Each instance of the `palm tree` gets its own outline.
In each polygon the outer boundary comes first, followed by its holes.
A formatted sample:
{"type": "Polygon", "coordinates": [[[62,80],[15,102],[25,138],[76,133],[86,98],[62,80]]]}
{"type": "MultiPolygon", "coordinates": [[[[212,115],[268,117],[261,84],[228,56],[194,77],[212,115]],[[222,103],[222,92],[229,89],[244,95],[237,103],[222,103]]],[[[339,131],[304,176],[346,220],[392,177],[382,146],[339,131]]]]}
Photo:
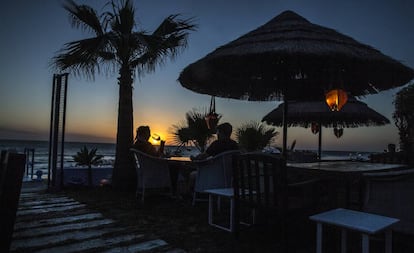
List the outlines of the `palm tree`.
{"type": "Polygon", "coordinates": [[[77,154],[73,156],[73,158],[76,163],[76,165],[80,166],[84,165],[88,166],[88,185],[92,187],[92,165],[97,165],[101,164],[103,156],[104,155],[98,155],[96,154],[97,150],[97,148],[93,148],[89,151],[87,147],[85,145],[77,154]]]}
{"type": "Polygon", "coordinates": [[[414,81],[407,86],[399,91],[396,95],[394,100],[395,110],[393,114],[393,117],[395,124],[399,131],[400,145],[401,150],[403,151],[407,162],[414,165],[414,160],[413,156],[414,152],[414,114],[414,81]]]}
{"type": "Polygon", "coordinates": [[[63,47],[53,59],[53,65],[61,71],[70,71],[76,74],[81,74],[87,77],[94,77],[95,72],[99,72],[103,69],[109,71],[117,68],[119,75],[118,80],[119,90],[118,117],[116,143],[116,155],[113,173],[113,188],[124,190],[133,189],[135,176],[129,151],[133,141],[133,117],[132,94],[134,75],[141,76],[145,73],[155,71],[155,67],[165,62],[166,57],[174,59],[179,50],[186,47],[189,31],[196,30],[190,19],[185,20],[179,19],[179,15],[169,15],[152,34],[142,30],[138,31],[134,30],[136,24],[134,8],[131,0],[110,1],[106,6],[111,9],[99,16],[94,9],[86,5],[79,5],[71,0],[67,0],[63,7],[68,11],[73,27],[92,32],[92,37],[67,43],[63,47]],[[103,64],[107,68],[102,68],[103,64]]]}
{"type": "Polygon", "coordinates": [[[183,124],[179,125],[173,125],[173,129],[172,134],[175,142],[181,146],[190,142],[201,152],[205,152],[204,151],[207,145],[209,139],[213,136],[214,132],[210,129],[208,127],[205,119],[209,112],[200,112],[196,109],[191,109],[193,110],[186,113],[186,120],[187,126],[183,126],[183,124]]]}
{"type": "Polygon", "coordinates": [[[239,147],[247,151],[256,151],[262,149],[271,143],[278,134],[278,132],[273,128],[267,127],[261,123],[253,122],[249,122],[251,123],[246,123],[237,129],[236,134],[236,138],[239,144],[239,147]]]}

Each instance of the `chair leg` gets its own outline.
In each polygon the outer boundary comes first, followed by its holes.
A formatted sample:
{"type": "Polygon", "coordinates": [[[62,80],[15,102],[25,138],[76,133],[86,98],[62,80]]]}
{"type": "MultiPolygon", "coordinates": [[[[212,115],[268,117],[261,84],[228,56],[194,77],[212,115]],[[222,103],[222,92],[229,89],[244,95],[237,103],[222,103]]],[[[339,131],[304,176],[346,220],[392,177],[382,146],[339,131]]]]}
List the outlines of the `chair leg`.
{"type": "Polygon", "coordinates": [[[194,191],[193,194],[193,198],[192,205],[194,206],[195,205],[196,197],[196,191],[194,191]]]}
{"type": "Polygon", "coordinates": [[[145,188],[143,188],[142,191],[141,199],[141,203],[144,204],[145,192],[145,188]]]}

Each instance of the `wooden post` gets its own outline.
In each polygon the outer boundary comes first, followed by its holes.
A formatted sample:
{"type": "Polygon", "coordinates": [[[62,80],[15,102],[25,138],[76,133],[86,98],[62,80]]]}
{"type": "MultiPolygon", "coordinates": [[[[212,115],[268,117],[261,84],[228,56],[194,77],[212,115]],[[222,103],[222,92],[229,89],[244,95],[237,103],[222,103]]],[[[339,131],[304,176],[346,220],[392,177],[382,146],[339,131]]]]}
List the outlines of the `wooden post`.
{"type": "Polygon", "coordinates": [[[1,185],[0,194],[0,224],[1,232],[0,248],[0,252],[9,252],[10,247],[12,239],[13,230],[15,221],[19,198],[21,190],[23,176],[25,171],[26,155],[24,154],[11,153],[7,153],[6,156],[5,161],[3,164],[3,175],[4,179],[1,185]]]}

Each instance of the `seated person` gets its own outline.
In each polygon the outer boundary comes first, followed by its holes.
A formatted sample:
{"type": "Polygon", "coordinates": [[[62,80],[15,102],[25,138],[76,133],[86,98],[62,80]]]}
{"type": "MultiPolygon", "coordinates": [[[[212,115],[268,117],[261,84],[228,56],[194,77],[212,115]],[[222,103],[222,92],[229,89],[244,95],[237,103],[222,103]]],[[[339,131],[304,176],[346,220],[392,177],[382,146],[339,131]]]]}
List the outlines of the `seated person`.
{"type": "Polygon", "coordinates": [[[226,122],[217,126],[217,140],[211,143],[209,147],[202,153],[196,156],[191,156],[192,161],[193,160],[201,160],[205,159],[210,156],[214,156],[223,152],[233,150],[238,150],[239,148],[237,142],[231,139],[232,130],[232,126],[231,124],[226,122]]]}
{"type": "Polygon", "coordinates": [[[137,128],[136,133],[135,141],[132,147],[136,149],[152,156],[159,157],[163,155],[163,150],[165,142],[166,141],[161,141],[161,144],[159,149],[158,150],[148,141],[151,135],[149,126],[141,126],[137,128]]]}

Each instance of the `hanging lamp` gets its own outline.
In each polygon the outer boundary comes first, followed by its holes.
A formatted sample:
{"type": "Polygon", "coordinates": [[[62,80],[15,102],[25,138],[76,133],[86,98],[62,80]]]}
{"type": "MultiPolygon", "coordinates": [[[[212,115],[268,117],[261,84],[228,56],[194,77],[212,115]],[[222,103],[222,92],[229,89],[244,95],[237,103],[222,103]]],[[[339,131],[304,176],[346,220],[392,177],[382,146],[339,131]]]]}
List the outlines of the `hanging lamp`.
{"type": "Polygon", "coordinates": [[[320,129],[320,125],[318,123],[314,122],[312,122],[311,125],[311,130],[313,134],[315,134],[319,133],[320,129]]]}
{"type": "Polygon", "coordinates": [[[326,102],[331,110],[332,111],[340,111],[341,109],[346,103],[348,99],[347,93],[344,90],[340,89],[334,89],[329,91],[325,94],[326,100],[326,102]]]}
{"type": "Polygon", "coordinates": [[[343,128],[337,127],[335,127],[334,130],[334,135],[338,138],[340,138],[343,134],[343,130],[344,132],[343,128]]]}
{"type": "Polygon", "coordinates": [[[221,115],[216,113],[215,108],[215,96],[212,96],[211,98],[209,112],[206,116],[205,119],[208,129],[213,130],[211,131],[216,131],[216,129],[218,122],[221,117],[221,115]]]}

